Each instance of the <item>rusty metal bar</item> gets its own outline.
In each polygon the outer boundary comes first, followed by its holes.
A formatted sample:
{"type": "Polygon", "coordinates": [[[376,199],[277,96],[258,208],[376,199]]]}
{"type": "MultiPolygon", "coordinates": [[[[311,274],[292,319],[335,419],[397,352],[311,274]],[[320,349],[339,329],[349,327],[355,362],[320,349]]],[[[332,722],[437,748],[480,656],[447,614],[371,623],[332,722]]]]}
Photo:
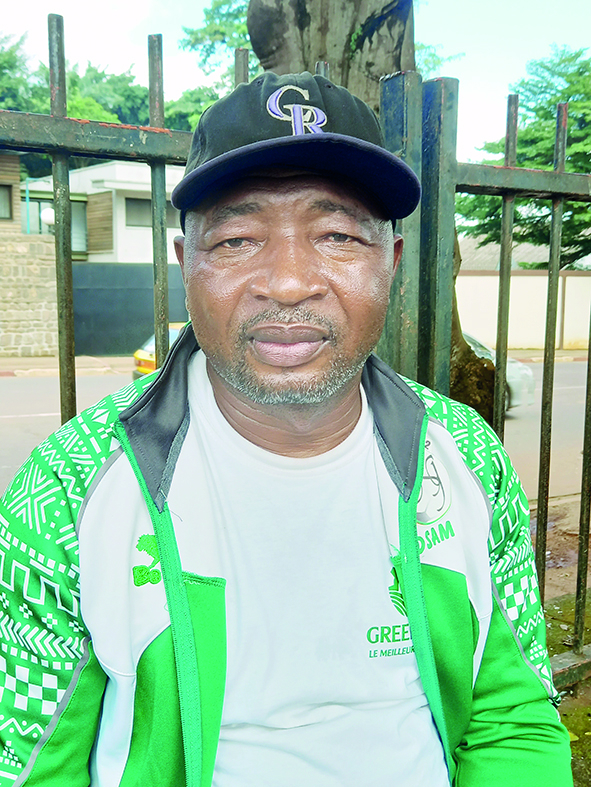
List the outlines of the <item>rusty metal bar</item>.
{"type": "MultiPolygon", "coordinates": [[[[537,507],[536,562],[542,604],[544,599],[549,488],[551,445],[553,387],[559,276],[562,228],[563,198],[553,198],[548,283],[548,292],[544,357],[540,444],[540,457],[537,507]]],[[[566,153],[567,120],[568,104],[559,104],[557,113],[555,155],[554,167],[556,172],[564,172],[566,153]]]]}
{"type": "Polygon", "coordinates": [[[249,50],[245,48],[235,48],[234,77],[234,85],[235,87],[242,83],[249,83],[249,50]]]}
{"type": "MultiPolygon", "coordinates": [[[[583,650],[586,603],[590,522],[591,498],[591,359],[588,357],[587,366],[586,395],[583,446],[583,457],[581,491],[579,528],[578,547],[578,557],[573,646],[575,654],[582,654],[583,650]]],[[[588,352],[591,351],[591,315],[590,322],[588,352]]]]}
{"type": "MultiPolygon", "coordinates": [[[[186,162],[192,137],[192,132],[109,123],[0,110],[0,148],[32,152],[57,153],[67,150],[71,155],[125,160],[146,161],[160,158],[171,164],[182,164],[186,162]]],[[[568,200],[591,201],[591,175],[555,172],[522,168],[509,169],[502,167],[458,162],[456,192],[501,195],[509,190],[519,196],[530,196],[541,199],[561,196],[568,200]]]]}
{"type": "Polygon", "coordinates": [[[326,79],[330,79],[330,67],[328,61],[316,61],[315,66],[315,74],[325,77],[326,79]]]}
{"type": "Polygon", "coordinates": [[[423,193],[421,208],[421,258],[419,299],[419,339],[418,380],[443,394],[449,395],[451,347],[451,320],[453,305],[453,261],[455,206],[457,113],[458,99],[458,80],[446,78],[426,81],[423,85],[422,183],[423,193]]]}
{"type": "MultiPolygon", "coordinates": [[[[65,153],[55,153],[52,166],[55,222],[54,227],[55,234],[58,340],[61,421],[65,422],[76,416],[76,381],[74,331],[71,228],[71,209],[69,183],[69,156],[65,153]]],[[[48,21],[50,83],[50,103],[52,116],[63,116],[67,115],[66,77],[64,44],[64,32],[63,17],[50,13],[48,21]]]]}
{"type": "MultiPolygon", "coordinates": [[[[495,369],[493,419],[493,427],[500,440],[504,441],[504,433],[507,387],[506,379],[511,265],[512,257],[514,210],[515,195],[505,193],[503,197],[499,275],[499,287],[496,348],[495,353],[495,369]]],[[[514,93],[508,97],[505,148],[505,167],[514,167],[516,162],[517,132],[519,97],[514,93]]]]}
{"type": "MultiPolygon", "coordinates": [[[[399,222],[397,230],[404,238],[404,249],[402,258],[392,286],[390,301],[383,332],[376,349],[379,356],[397,371],[410,378],[416,379],[418,371],[418,324],[420,245],[420,211],[416,210],[411,216],[399,222]]],[[[380,80],[381,88],[380,116],[386,148],[402,158],[421,179],[422,122],[422,80],[418,72],[405,72],[384,77],[380,80]]]]}
{"type": "Polygon", "coordinates": [[[151,127],[161,128],[165,128],[164,109],[163,74],[162,49],[162,34],[148,35],[149,78],[149,115],[151,127]]]}
{"type": "Polygon", "coordinates": [[[549,199],[560,196],[567,200],[591,201],[591,175],[529,169],[517,167],[512,170],[499,166],[465,163],[457,163],[456,191],[466,193],[501,195],[507,192],[513,192],[516,196],[533,197],[540,199],[549,199]]]}
{"type": "MultiPolygon", "coordinates": [[[[154,294],[155,366],[160,368],[169,350],[169,329],[168,264],[167,258],[166,181],[165,163],[161,161],[151,162],[151,191],[154,294]]],[[[162,53],[162,36],[158,34],[148,36],[149,66],[149,106],[151,126],[164,128],[164,103],[162,53]]]]}
{"type": "Polygon", "coordinates": [[[77,156],[136,161],[148,161],[158,159],[171,164],[184,164],[187,160],[192,134],[186,131],[173,131],[161,128],[139,127],[113,123],[107,123],[46,115],[0,110],[0,148],[23,151],[53,154],[66,152],[77,156]]]}

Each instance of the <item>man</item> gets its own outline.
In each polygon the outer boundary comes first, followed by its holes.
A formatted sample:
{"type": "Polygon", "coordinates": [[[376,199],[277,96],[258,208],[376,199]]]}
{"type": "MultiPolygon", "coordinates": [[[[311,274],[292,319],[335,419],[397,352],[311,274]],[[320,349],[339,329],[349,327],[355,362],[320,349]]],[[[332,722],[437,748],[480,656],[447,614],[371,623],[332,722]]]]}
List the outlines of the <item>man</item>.
{"type": "Polygon", "coordinates": [[[176,241],[191,319],[158,375],[136,382],[77,417],[38,448],[6,494],[2,514],[2,729],[4,748],[0,785],[214,785],[218,787],[445,787],[571,785],[567,733],[558,721],[528,528],[527,501],[500,443],[473,411],[396,375],[371,354],[380,334],[402,242],[392,223],[413,211],[419,199],[418,181],[402,162],[382,148],[377,120],[363,103],[319,76],[265,74],[207,110],[197,129],[185,176],[173,194],[186,234],[176,241]]]}

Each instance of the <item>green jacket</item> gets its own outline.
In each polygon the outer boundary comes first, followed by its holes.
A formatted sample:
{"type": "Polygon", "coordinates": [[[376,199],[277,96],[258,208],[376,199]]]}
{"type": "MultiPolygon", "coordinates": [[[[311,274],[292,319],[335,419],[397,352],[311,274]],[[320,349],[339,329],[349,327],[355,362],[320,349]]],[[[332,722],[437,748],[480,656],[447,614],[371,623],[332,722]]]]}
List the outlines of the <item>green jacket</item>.
{"type": "MultiPolygon", "coordinates": [[[[197,344],[190,329],[181,336],[160,373],[130,385],[74,418],[38,447],[17,474],[0,504],[0,662],[3,683],[0,695],[0,787],[11,785],[136,785],[210,787],[213,772],[224,696],[226,645],[224,578],[199,576],[178,544],[166,500],[188,424],[187,363],[197,344]]],[[[545,641],[545,626],[538,594],[525,496],[500,442],[480,417],[468,408],[398,376],[373,356],[364,368],[363,383],[374,416],[376,441],[400,500],[398,513],[399,555],[394,559],[392,601],[407,612],[423,686],[445,751],[451,782],[457,787],[565,787],[572,784],[568,735],[559,721],[545,641]]]]}

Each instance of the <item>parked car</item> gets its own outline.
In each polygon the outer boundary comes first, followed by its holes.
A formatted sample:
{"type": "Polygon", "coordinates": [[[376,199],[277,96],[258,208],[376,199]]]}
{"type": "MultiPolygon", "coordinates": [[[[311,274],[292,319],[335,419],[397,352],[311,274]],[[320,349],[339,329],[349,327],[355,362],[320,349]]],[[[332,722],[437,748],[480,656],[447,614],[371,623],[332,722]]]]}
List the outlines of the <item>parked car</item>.
{"type": "MultiPolygon", "coordinates": [[[[133,380],[155,371],[155,335],[152,335],[134,354],[135,368],[132,373],[133,380]]],[[[185,324],[181,322],[176,323],[169,323],[169,346],[175,341],[185,324]]]]}
{"type": "MultiPolygon", "coordinates": [[[[507,358],[507,385],[505,405],[506,409],[519,406],[523,404],[532,405],[534,400],[534,389],[535,385],[532,371],[527,365],[513,358],[507,358]]],[[[464,333],[464,338],[477,355],[495,362],[496,355],[494,350],[468,334],[464,333]]]]}

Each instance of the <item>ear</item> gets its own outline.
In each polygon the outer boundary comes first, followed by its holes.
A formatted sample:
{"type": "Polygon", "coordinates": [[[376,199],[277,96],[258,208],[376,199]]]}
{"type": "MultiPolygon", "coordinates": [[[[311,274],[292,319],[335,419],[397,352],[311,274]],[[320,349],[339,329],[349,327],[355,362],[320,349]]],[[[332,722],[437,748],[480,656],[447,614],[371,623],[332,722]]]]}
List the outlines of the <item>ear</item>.
{"type": "Polygon", "coordinates": [[[398,235],[394,235],[394,251],[393,272],[394,276],[399,265],[403,250],[403,246],[404,242],[402,236],[398,235]]]}
{"type": "Polygon", "coordinates": [[[184,236],[178,236],[174,238],[174,246],[176,255],[180,265],[183,281],[185,280],[184,267],[184,246],[185,240],[184,236]]]}

